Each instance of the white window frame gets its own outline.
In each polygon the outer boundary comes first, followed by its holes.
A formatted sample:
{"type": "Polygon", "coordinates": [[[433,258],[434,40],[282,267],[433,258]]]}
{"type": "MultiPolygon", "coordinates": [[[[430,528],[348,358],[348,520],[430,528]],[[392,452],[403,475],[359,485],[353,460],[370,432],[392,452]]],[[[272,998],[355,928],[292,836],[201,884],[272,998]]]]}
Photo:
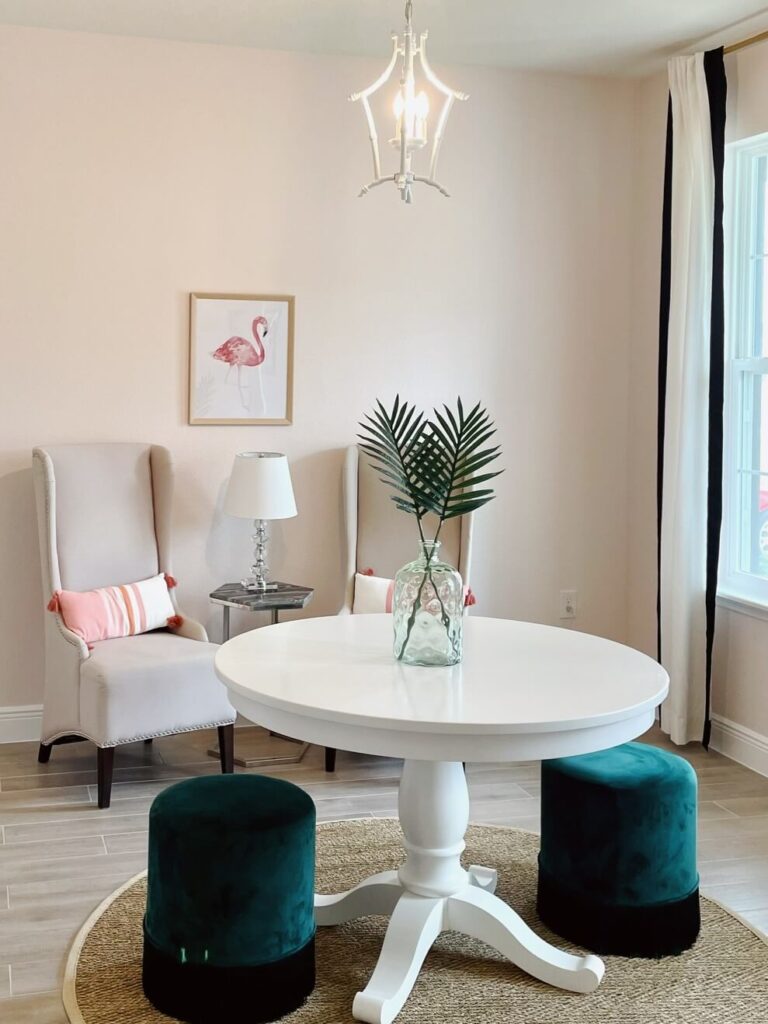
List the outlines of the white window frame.
{"type": "MultiPolygon", "coordinates": [[[[726,362],[725,366],[723,522],[718,593],[719,603],[768,619],[768,578],[743,570],[743,545],[754,542],[749,520],[743,514],[744,502],[750,500],[746,475],[738,469],[744,465],[744,450],[756,442],[751,412],[753,397],[747,383],[768,375],[768,357],[754,357],[755,307],[757,299],[755,284],[755,246],[758,223],[756,176],[760,171],[759,159],[763,157],[768,167],[768,137],[767,133],[727,146],[725,183],[726,291],[726,362]]],[[[764,317],[768,319],[768,292],[762,297],[764,317]]],[[[768,238],[764,238],[762,249],[768,252],[768,238]]]]}

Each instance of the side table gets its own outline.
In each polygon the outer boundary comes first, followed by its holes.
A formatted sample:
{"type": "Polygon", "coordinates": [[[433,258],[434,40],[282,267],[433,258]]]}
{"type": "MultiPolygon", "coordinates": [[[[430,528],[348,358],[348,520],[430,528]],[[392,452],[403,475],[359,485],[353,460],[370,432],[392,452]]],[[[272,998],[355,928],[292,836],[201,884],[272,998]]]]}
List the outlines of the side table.
{"type": "MultiPolygon", "coordinates": [[[[254,612],[269,611],[272,625],[278,622],[279,611],[304,608],[313,598],[314,589],[283,582],[275,582],[265,591],[248,590],[239,583],[223,584],[209,595],[211,603],[222,606],[222,638],[224,643],[230,639],[230,608],[244,608],[254,612]]],[[[248,768],[274,764],[298,763],[302,759],[310,744],[270,732],[270,739],[282,742],[280,749],[264,756],[252,757],[239,756],[235,751],[234,764],[248,768]]],[[[219,749],[212,749],[207,752],[212,757],[219,758],[219,749]]]]}
{"type": "Polygon", "coordinates": [[[222,606],[223,616],[223,641],[230,639],[230,608],[245,608],[254,612],[270,611],[272,624],[278,623],[279,610],[302,609],[312,600],[314,589],[283,582],[278,582],[271,585],[269,589],[264,591],[247,590],[241,583],[228,583],[221,586],[209,595],[212,603],[222,606]]]}

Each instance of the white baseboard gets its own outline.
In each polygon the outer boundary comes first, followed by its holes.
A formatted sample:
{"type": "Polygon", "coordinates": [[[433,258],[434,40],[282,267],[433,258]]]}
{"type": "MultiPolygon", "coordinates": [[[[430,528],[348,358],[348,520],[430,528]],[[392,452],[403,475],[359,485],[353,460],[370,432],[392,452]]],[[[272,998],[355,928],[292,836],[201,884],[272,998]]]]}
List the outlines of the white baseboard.
{"type": "Polygon", "coordinates": [[[7,743],[29,741],[39,741],[41,733],[42,715],[42,705],[30,705],[26,706],[12,706],[0,707],[0,744],[7,743]]]}
{"type": "Polygon", "coordinates": [[[748,728],[718,715],[712,715],[712,726],[710,744],[712,748],[760,774],[768,777],[768,738],[748,728]]]}

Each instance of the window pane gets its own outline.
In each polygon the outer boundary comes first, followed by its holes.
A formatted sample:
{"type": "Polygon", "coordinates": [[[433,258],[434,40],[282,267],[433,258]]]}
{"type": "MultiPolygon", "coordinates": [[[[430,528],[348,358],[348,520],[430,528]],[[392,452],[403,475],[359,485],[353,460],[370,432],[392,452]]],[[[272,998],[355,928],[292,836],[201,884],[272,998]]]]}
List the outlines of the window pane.
{"type": "MultiPolygon", "coordinates": [[[[750,418],[754,424],[753,432],[753,444],[752,469],[758,471],[762,474],[768,473],[768,376],[756,375],[750,375],[753,379],[752,391],[754,395],[750,418]]],[[[749,428],[748,421],[745,425],[749,428]]]]}
{"type": "Polygon", "coordinates": [[[742,481],[742,505],[743,517],[741,539],[740,571],[768,578],[768,474],[745,475],[742,481]]]}
{"type": "Polygon", "coordinates": [[[723,588],[768,605],[768,308],[768,184],[768,133],[727,146],[726,173],[728,178],[726,227],[727,311],[727,383],[724,409],[725,451],[723,558],[720,565],[723,588]]]}
{"type": "Polygon", "coordinates": [[[742,506],[744,516],[742,538],[741,571],[768,578],[768,475],[761,474],[746,481],[743,493],[744,499],[742,506]]]}
{"type": "Polygon", "coordinates": [[[741,457],[739,467],[739,503],[741,508],[740,549],[740,568],[742,572],[768,577],[768,377],[746,372],[743,377],[741,439],[741,457]]]}
{"type": "Polygon", "coordinates": [[[752,323],[748,325],[749,337],[749,353],[758,356],[768,354],[768,319],[764,315],[764,295],[768,294],[768,262],[766,250],[766,241],[768,237],[768,202],[766,202],[766,191],[768,187],[768,156],[761,156],[755,159],[753,166],[753,193],[754,215],[750,243],[750,253],[752,265],[752,284],[751,309],[744,311],[752,323]]]}

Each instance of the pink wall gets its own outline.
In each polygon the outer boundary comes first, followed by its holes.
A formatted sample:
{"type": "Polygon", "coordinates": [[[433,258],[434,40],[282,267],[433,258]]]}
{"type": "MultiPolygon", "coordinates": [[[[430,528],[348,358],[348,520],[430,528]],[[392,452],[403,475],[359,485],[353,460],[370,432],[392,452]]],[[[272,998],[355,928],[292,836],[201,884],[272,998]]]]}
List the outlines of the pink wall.
{"type": "Polygon", "coordinates": [[[0,336],[3,356],[0,380],[0,706],[36,704],[41,698],[43,613],[29,465],[33,444],[143,438],[168,445],[177,456],[176,567],[182,603],[218,632],[219,618],[205,597],[213,585],[236,576],[249,554],[248,523],[223,518],[218,508],[233,454],[247,447],[285,451],[291,459],[300,515],[275,529],[272,563],[282,577],[316,586],[315,613],[334,613],[342,594],[340,500],[341,449],[355,437],[356,421],[376,397],[402,393],[422,402],[483,398],[498,421],[506,468],[496,502],[478,515],[474,580],[481,613],[556,621],[560,588],[579,589],[578,627],[622,639],[627,629],[629,431],[634,85],[624,81],[454,68],[449,76],[472,96],[451,118],[441,172],[454,198],[420,193],[410,209],[382,189],[360,201],[354,197],[369,171],[363,115],[344,96],[370,79],[379,65],[368,61],[4,27],[0,29],[0,336]],[[297,295],[295,419],[293,427],[246,428],[186,426],[187,295],[193,291],[289,292],[297,295]]]}

